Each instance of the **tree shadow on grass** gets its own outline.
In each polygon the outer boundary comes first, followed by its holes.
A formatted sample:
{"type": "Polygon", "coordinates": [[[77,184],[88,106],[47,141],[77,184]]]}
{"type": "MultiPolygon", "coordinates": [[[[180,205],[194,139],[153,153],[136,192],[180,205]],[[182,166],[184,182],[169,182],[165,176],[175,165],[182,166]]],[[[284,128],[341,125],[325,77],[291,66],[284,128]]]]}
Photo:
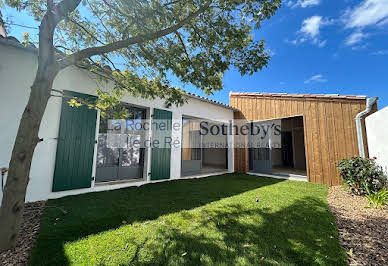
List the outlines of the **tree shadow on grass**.
{"type": "Polygon", "coordinates": [[[265,186],[273,185],[283,180],[256,177],[240,174],[228,174],[219,176],[187,180],[180,180],[146,185],[139,187],[132,187],[118,190],[85,194],[48,201],[42,218],[40,232],[29,261],[30,265],[65,265],[70,264],[64,252],[64,243],[75,241],[84,237],[120,227],[123,221],[130,223],[156,219],[160,216],[185,210],[189,210],[206,204],[215,201],[265,186]],[[68,214],[64,216],[60,210],[53,206],[63,208],[68,214]]]}
{"type": "Polygon", "coordinates": [[[176,228],[166,227],[161,229],[159,233],[163,237],[146,248],[151,255],[152,261],[135,261],[134,265],[158,264],[165,265],[172,262],[182,265],[226,265],[268,265],[347,265],[347,260],[345,252],[339,245],[336,228],[333,223],[333,218],[326,203],[314,197],[304,197],[287,207],[275,212],[267,208],[253,208],[243,209],[241,205],[232,204],[219,210],[204,210],[202,215],[209,218],[204,220],[195,229],[188,232],[183,232],[176,228]],[[207,228],[209,233],[215,230],[221,234],[217,236],[206,234],[207,228]]]}

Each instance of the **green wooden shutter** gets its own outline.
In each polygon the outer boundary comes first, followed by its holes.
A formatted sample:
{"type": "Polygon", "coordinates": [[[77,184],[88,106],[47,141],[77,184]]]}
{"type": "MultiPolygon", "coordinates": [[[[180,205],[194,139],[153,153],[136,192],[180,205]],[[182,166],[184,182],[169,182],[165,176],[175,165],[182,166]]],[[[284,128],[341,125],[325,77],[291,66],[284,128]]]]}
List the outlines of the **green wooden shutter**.
{"type": "Polygon", "coordinates": [[[171,137],[172,112],[158,109],[154,109],[153,121],[160,123],[166,123],[166,128],[162,128],[158,127],[154,123],[152,128],[153,132],[152,135],[153,141],[158,140],[161,145],[158,147],[152,147],[151,160],[151,180],[169,179],[170,177],[171,150],[171,146],[166,143],[166,139],[171,137]]]}
{"type": "MultiPolygon", "coordinates": [[[[76,107],[70,107],[68,103],[68,99],[63,97],[56,156],[56,161],[54,174],[52,191],[61,191],[91,187],[93,160],[96,127],[97,111],[86,106],[76,107]]],[[[69,95],[91,101],[95,101],[96,97],[69,91],[65,91],[66,95],[69,95]]]]}

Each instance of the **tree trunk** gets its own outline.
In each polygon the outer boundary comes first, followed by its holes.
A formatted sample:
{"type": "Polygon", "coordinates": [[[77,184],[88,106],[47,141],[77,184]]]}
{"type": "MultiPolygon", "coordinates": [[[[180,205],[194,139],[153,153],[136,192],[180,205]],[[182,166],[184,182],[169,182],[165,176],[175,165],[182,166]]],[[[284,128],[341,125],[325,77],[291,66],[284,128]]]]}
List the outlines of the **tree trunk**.
{"type": "MultiPolygon", "coordinates": [[[[32,86],[28,103],[23,113],[18,130],[13,149],[7,178],[0,211],[0,252],[6,250],[15,246],[17,240],[23,212],[27,185],[29,181],[30,168],[34,151],[36,146],[39,142],[38,134],[41,122],[50,94],[54,76],[44,80],[37,78],[32,86]]],[[[38,69],[37,77],[41,76],[38,69]]]]}
{"type": "Polygon", "coordinates": [[[49,99],[53,82],[60,69],[55,58],[53,39],[55,29],[58,23],[66,17],[77,8],[81,0],[63,0],[56,4],[51,0],[47,0],[47,10],[43,18],[39,27],[39,41],[38,68],[34,82],[31,88],[30,97],[21,119],[14,145],[9,166],[7,179],[4,191],[0,213],[0,252],[15,246],[17,239],[23,214],[26,191],[29,180],[30,169],[33,155],[36,146],[40,141],[38,135],[41,121],[49,99]]]}

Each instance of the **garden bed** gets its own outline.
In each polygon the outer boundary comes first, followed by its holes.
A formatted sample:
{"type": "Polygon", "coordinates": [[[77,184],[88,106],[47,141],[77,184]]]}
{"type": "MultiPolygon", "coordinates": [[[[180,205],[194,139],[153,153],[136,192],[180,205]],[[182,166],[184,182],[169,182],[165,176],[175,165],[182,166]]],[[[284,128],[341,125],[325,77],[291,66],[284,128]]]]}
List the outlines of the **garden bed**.
{"type": "Polygon", "coordinates": [[[0,253],[0,265],[23,265],[27,264],[28,259],[38,233],[39,232],[41,215],[42,215],[45,204],[42,200],[41,202],[30,203],[26,203],[24,208],[23,219],[21,226],[20,235],[17,244],[15,248],[2,253],[0,253]]]}
{"type": "Polygon", "coordinates": [[[341,245],[345,248],[348,254],[349,263],[353,265],[388,265],[388,209],[377,209],[365,208],[367,202],[364,197],[352,195],[346,191],[340,186],[329,188],[328,201],[336,220],[338,226],[340,241],[341,245]]]}

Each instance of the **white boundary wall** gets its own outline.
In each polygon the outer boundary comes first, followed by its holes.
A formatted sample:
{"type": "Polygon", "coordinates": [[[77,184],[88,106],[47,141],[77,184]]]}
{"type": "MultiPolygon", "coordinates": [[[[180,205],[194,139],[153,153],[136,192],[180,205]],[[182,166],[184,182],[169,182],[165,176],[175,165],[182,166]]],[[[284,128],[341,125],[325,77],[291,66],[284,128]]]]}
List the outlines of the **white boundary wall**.
{"type": "Polygon", "coordinates": [[[369,116],[365,120],[367,133],[367,137],[369,153],[370,158],[377,157],[376,161],[384,168],[386,173],[388,174],[388,107],[386,107],[376,112],[369,116]]]}
{"type": "MultiPolygon", "coordinates": [[[[0,167],[7,167],[9,162],[20,119],[28,99],[29,88],[32,84],[37,67],[37,61],[36,54],[22,49],[0,44],[0,163],[0,167]]],[[[28,202],[48,199],[89,192],[115,189],[132,186],[137,186],[151,182],[148,174],[150,170],[150,150],[146,151],[145,158],[145,166],[147,170],[146,180],[109,185],[95,185],[93,181],[91,188],[57,192],[51,192],[54,172],[57,141],[61,111],[61,98],[51,97],[44,115],[39,133],[39,137],[45,140],[38,144],[35,151],[30,172],[30,180],[27,190],[26,201],[28,202]]],[[[164,108],[164,101],[160,99],[149,100],[127,96],[122,101],[135,105],[147,108],[153,114],[153,108],[165,109],[172,112],[172,119],[181,121],[183,115],[217,121],[227,121],[233,119],[233,110],[196,99],[190,98],[188,103],[180,107],[173,106],[168,109],[164,108]]],[[[102,87],[93,74],[75,67],[69,67],[58,74],[52,89],[74,91],[94,95],[97,88],[109,89],[109,85],[102,87]]],[[[171,175],[170,180],[181,178],[181,149],[172,147],[171,154],[171,175]]],[[[228,172],[234,172],[234,156],[233,149],[228,149],[228,172]]],[[[173,131],[172,139],[181,139],[181,132],[173,131]]],[[[233,138],[229,135],[228,143],[233,143],[233,138]]],[[[0,189],[0,203],[3,194],[0,189]]]]}

